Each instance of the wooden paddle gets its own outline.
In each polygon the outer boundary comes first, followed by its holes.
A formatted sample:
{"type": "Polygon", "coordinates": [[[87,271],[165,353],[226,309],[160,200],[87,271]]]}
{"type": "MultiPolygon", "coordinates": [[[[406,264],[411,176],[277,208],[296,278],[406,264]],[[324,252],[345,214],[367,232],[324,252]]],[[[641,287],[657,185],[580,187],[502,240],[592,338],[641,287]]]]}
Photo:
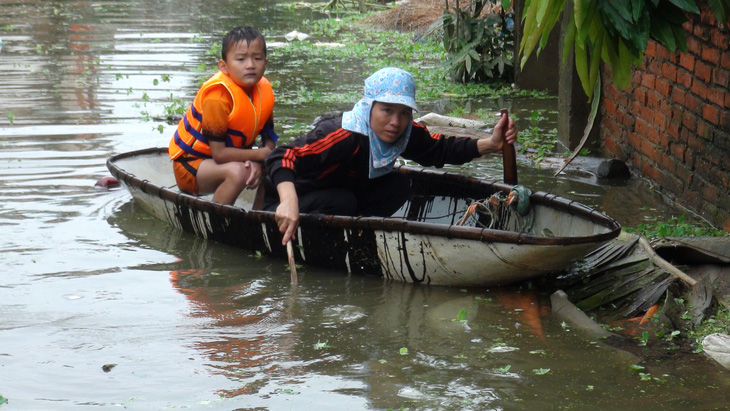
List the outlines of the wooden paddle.
{"type": "MultiPolygon", "coordinates": [[[[504,180],[505,183],[511,185],[518,185],[516,159],[516,152],[513,144],[507,144],[505,134],[506,130],[503,130],[503,158],[504,180]]],[[[501,115],[509,117],[508,109],[505,108],[501,109],[501,115]]]]}

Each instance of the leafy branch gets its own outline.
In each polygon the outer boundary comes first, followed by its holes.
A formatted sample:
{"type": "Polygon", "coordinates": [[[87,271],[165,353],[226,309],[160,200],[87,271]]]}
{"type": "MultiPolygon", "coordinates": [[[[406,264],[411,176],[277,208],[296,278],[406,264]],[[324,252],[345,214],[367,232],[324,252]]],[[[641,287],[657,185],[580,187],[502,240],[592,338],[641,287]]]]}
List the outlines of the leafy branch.
{"type": "MultiPolygon", "coordinates": [[[[679,50],[686,51],[686,39],[683,25],[687,20],[687,13],[699,14],[699,8],[696,0],[572,0],[572,13],[565,29],[563,61],[567,60],[570,52],[574,51],[575,67],[585,93],[591,100],[599,78],[599,70],[601,61],[610,67],[614,84],[624,89],[630,86],[632,67],[640,63],[650,39],[656,41],[672,52],[679,50]]],[[[523,33],[519,49],[522,67],[533,51],[540,52],[546,45],[550,33],[563,14],[567,0],[526,0],[522,17],[523,33]]],[[[707,2],[719,22],[730,22],[730,0],[708,0],[707,2]]]]}

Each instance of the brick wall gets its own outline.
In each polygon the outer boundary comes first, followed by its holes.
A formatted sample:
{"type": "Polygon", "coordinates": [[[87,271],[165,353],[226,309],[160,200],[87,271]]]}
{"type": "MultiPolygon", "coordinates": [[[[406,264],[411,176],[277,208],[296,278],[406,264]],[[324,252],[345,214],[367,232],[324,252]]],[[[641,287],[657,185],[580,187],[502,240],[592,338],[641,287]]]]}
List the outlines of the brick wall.
{"type": "Polygon", "coordinates": [[[687,32],[687,53],[671,53],[661,45],[650,41],[642,65],[634,71],[631,88],[627,90],[617,89],[610,79],[610,72],[607,68],[602,74],[603,88],[599,129],[605,155],[623,160],[646,177],[654,181],[665,195],[683,206],[696,212],[720,228],[730,232],[730,93],[728,89],[730,81],[730,36],[727,29],[720,27],[708,8],[703,8],[700,16],[692,16],[684,26],[687,32]]]}

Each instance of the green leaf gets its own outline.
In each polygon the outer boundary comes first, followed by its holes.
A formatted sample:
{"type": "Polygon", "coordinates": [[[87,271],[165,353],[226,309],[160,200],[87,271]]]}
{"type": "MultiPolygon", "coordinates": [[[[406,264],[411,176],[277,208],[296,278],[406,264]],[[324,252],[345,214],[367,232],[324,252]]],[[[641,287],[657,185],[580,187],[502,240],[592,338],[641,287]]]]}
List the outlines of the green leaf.
{"type": "Polygon", "coordinates": [[[727,26],[730,21],[730,0],[708,0],[708,4],[712,11],[714,15],[720,23],[724,23],[727,26]]]}
{"type": "Polygon", "coordinates": [[[638,19],[636,28],[631,39],[630,39],[637,50],[641,52],[645,51],[647,47],[650,34],[651,24],[651,18],[648,9],[644,8],[641,14],[638,19]]]}
{"type": "Polygon", "coordinates": [[[575,43],[576,29],[574,20],[571,20],[568,24],[566,28],[565,35],[563,50],[563,63],[565,63],[569,57],[570,53],[573,49],[574,41],[575,43]]]}
{"type": "Polygon", "coordinates": [[[460,320],[465,320],[467,316],[467,311],[463,309],[462,310],[461,309],[457,315],[457,320],[462,321],[460,320]]]}
{"type": "Polygon", "coordinates": [[[644,0],[631,0],[632,15],[633,21],[638,21],[643,13],[646,9],[645,4],[646,4],[644,0]]]}
{"type": "Polygon", "coordinates": [[[506,10],[508,10],[510,8],[511,0],[502,0],[501,4],[503,9],[506,10]]]}
{"type": "Polygon", "coordinates": [[[591,91],[589,85],[590,83],[588,67],[588,57],[585,44],[579,44],[577,38],[576,39],[574,53],[575,67],[583,88],[586,95],[590,95],[591,91]]]}
{"type": "Polygon", "coordinates": [[[633,17],[631,1],[629,0],[612,0],[610,1],[605,1],[599,4],[599,8],[602,5],[610,5],[619,14],[621,18],[628,22],[634,21],[633,17]]]}
{"type": "Polygon", "coordinates": [[[609,1],[599,3],[599,10],[601,19],[606,27],[615,29],[624,39],[632,39],[632,32],[634,29],[634,25],[631,19],[630,11],[625,17],[619,10],[617,10],[613,3],[609,1]]]}
{"type": "Polygon", "coordinates": [[[598,11],[598,6],[596,1],[584,1],[585,5],[585,9],[580,12],[585,14],[580,17],[580,21],[576,21],[577,35],[578,41],[585,42],[592,24],[593,26],[595,18],[600,18],[600,15],[598,11]]]}
{"type": "Polygon", "coordinates": [[[695,1],[689,0],[669,0],[669,2],[675,5],[681,9],[685,11],[697,14],[701,13],[700,12],[699,8],[697,5],[695,1]]]}
{"type": "Polygon", "coordinates": [[[651,19],[650,26],[650,34],[652,38],[664,46],[670,52],[675,52],[677,44],[676,43],[674,33],[670,23],[665,19],[659,16],[655,16],[655,18],[651,19]]]}

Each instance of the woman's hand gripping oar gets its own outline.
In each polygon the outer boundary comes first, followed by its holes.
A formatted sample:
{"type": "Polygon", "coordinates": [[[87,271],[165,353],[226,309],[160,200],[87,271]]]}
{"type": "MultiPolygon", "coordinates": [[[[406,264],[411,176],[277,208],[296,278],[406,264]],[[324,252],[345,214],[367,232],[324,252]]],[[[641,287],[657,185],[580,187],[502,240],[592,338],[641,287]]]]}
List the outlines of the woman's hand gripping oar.
{"type": "MultiPolygon", "coordinates": [[[[508,144],[505,135],[507,133],[503,133],[503,143],[502,147],[503,155],[504,183],[514,186],[518,184],[516,160],[516,152],[513,144],[508,144]]],[[[501,109],[501,116],[509,118],[508,109],[501,109]]]]}

